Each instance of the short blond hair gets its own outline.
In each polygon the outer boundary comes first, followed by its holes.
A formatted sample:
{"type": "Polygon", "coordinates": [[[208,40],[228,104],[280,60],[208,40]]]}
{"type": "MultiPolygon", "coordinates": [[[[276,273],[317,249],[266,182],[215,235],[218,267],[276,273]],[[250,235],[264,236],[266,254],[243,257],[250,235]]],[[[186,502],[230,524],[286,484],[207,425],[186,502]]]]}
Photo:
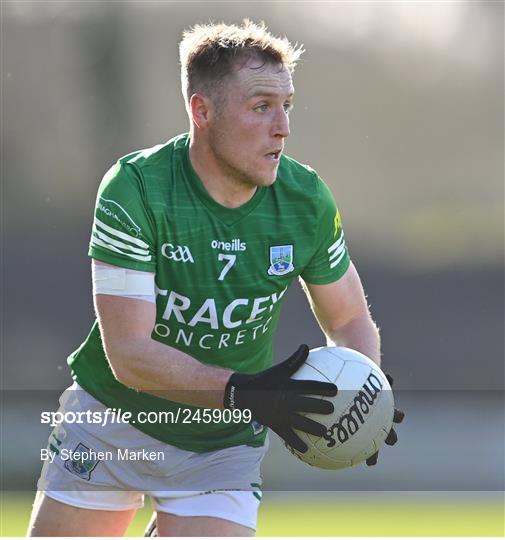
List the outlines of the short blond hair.
{"type": "Polygon", "coordinates": [[[281,38],[273,36],[268,30],[264,22],[257,24],[245,18],[240,26],[222,23],[218,24],[196,25],[183,33],[183,38],[179,45],[181,69],[181,86],[187,108],[191,97],[196,92],[204,92],[211,93],[220,87],[225,79],[231,76],[237,67],[243,65],[251,58],[258,58],[266,64],[280,64],[288,69],[292,73],[301,55],[304,51],[302,46],[292,45],[286,37],[281,38]]]}

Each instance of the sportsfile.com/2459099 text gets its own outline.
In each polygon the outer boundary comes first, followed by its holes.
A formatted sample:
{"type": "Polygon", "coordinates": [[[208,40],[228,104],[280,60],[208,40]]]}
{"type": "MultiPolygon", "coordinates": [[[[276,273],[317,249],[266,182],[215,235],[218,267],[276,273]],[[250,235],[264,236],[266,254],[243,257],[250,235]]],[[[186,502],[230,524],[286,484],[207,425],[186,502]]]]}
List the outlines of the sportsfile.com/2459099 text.
{"type": "Polygon", "coordinates": [[[223,423],[233,424],[248,423],[252,421],[251,410],[198,408],[197,409],[179,408],[174,411],[141,411],[135,414],[129,411],[113,408],[108,408],[103,411],[58,411],[54,412],[46,411],[41,412],[41,424],[48,424],[53,427],[63,423],[74,424],[95,424],[103,426],[120,423],[139,424],[157,424],[161,423],[170,424],[187,424],[196,423],[200,424],[223,423]]]}

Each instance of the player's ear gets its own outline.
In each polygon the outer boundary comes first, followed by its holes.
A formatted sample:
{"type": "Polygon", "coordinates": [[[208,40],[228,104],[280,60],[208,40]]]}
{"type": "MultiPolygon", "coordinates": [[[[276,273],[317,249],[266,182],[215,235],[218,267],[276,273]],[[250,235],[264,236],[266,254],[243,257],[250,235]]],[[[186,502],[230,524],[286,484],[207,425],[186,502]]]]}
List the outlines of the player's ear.
{"type": "Polygon", "coordinates": [[[210,100],[201,94],[196,93],[191,96],[190,101],[190,108],[191,118],[193,122],[198,128],[203,129],[207,126],[209,118],[209,112],[210,100]]]}

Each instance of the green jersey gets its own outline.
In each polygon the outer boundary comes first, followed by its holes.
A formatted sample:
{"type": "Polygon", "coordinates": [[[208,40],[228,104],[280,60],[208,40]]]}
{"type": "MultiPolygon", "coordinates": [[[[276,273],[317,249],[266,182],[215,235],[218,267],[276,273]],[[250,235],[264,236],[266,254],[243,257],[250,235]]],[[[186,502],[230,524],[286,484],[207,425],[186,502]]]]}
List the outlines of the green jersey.
{"type": "MultiPolygon", "coordinates": [[[[238,209],[224,207],[211,198],[189,161],[189,138],[186,133],[151,149],[132,153],[120,159],[105,176],[99,188],[89,254],[93,258],[116,266],[156,273],[156,321],[152,334],[153,339],[182,351],[204,363],[252,374],[272,365],[273,340],[284,295],[291,282],[299,276],[312,285],[335,282],[346,272],[350,262],[337,209],[330,191],[314,170],[285,156],[281,157],[276,180],[271,187],[259,187],[252,198],[238,209]]],[[[140,411],[172,411],[189,407],[128,388],[115,379],[103,349],[99,328],[96,321],[85,341],[69,358],[73,377],[84,389],[107,406],[129,411],[136,417],[140,411]]],[[[159,440],[190,451],[201,452],[242,444],[257,446],[264,444],[265,430],[254,422],[227,423],[223,422],[135,424],[138,429],[159,440]]]]}

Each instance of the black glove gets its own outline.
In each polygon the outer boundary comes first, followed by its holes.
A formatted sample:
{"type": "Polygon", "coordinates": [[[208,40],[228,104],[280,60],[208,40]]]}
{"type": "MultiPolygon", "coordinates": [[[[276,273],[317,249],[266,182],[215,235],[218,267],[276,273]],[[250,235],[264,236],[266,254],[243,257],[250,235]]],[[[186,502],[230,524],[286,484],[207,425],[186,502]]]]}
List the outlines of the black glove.
{"type": "Polygon", "coordinates": [[[269,427],[275,432],[290,446],[302,453],[307,452],[307,446],[296,434],[292,429],[296,429],[317,436],[321,436],[327,431],[325,426],[298,413],[308,413],[331,414],[334,409],[332,402],[305,396],[309,394],[323,396],[336,396],[337,388],[333,383],[307,380],[294,380],[290,378],[306,360],[310,349],[305,345],[301,345],[297,351],[285,361],[266,370],[253,375],[233,373],[228,382],[225,390],[224,407],[232,409],[249,409],[254,420],[269,427]]]}
{"type": "MultiPolygon", "coordinates": [[[[385,440],[385,444],[392,446],[397,443],[398,437],[393,427],[388,434],[385,440]]],[[[393,423],[400,423],[404,420],[405,413],[401,410],[394,408],[393,423]]],[[[378,451],[371,456],[365,461],[368,466],[373,466],[377,464],[378,456],[378,451]]],[[[393,378],[388,374],[385,375],[392,389],[393,383],[393,378]]]]}

